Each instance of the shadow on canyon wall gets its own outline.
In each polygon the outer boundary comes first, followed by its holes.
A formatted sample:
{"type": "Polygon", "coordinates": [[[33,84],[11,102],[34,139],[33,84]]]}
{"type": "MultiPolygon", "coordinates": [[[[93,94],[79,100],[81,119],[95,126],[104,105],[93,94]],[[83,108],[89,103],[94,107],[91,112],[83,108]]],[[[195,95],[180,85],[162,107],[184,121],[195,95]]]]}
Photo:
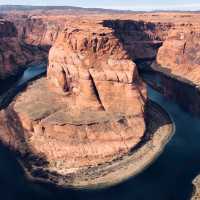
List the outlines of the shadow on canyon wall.
{"type": "MultiPolygon", "coordinates": [[[[73,200],[113,200],[120,200],[124,199],[129,200],[133,199],[138,200],[142,200],[146,199],[153,200],[160,200],[161,195],[155,186],[153,177],[162,176],[155,169],[162,168],[162,164],[157,162],[157,164],[154,168],[150,167],[141,174],[123,183],[113,187],[101,190],[92,190],[94,191],[86,190],[64,189],[53,184],[41,182],[33,182],[26,177],[22,168],[16,159],[16,154],[8,150],[4,145],[0,145],[0,158],[1,162],[0,167],[0,195],[3,200],[27,200],[25,199],[33,200],[62,200],[66,199],[73,200]]],[[[151,61],[155,59],[157,51],[161,44],[161,40],[158,35],[151,34],[156,31],[156,25],[152,23],[145,24],[143,21],[139,22],[127,20],[107,20],[102,24],[105,26],[111,28],[115,31],[115,34],[119,39],[132,60],[136,62],[139,62],[143,60],[141,56],[148,53],[149,56],[145,58],[151,61]],[[158,43],[151,43],[155,40],[158,40],[158,43]],[[146,33],[146,27],[150,33],[146,33]],[[149,41],[145,43],[141,41],[149,41]],[[144,44],[145,48],[141,48],[144,44]]],[[[16,128],[20,134],[15,136],[19,142],[19,145],[22,145],[28,153],[23,156],[30,156],[29,160],[33,162],[39,159],[41,164],[47,164],[45,157],[43,155],[39,158],[32,154],[31,147],[27,144],[24,131],[20,119],[11,107],[11,111],[7,113],[13,127],[9,127],[11,132],[16,128]]],[[[191,180],[197,175],[200,170],[198,167],[192,177],[188,177],[188,191],[182,191],[181,196],[178,189],[172,183],[169,187],[168,182],[157,183],[162,185],[170,192],[161,200],[178,200],[176,199],[187,200],[179,197],[186,197],[191,191],[191,180]]],[[[41,175],[39,170],[38,173],[34,175],[41,175]]],[[[159,129],[159,126],[154,128],[159,129]]],[[[167,161],[163,161],[164,164],[167,161]]]]}

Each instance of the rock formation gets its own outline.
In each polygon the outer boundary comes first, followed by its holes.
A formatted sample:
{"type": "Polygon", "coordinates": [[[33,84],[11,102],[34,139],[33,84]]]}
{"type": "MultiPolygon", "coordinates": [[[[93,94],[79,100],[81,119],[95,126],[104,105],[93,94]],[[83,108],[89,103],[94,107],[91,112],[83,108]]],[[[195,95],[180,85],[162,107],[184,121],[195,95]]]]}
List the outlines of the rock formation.
{"type": "Polygon", "coordinates": [[[136,65],[129,59],[120,42],[114,35],[111,29],[102,28],[102,26],[95,24],[89,27],[77,23],[77,27],[67,27],[59,37],[49,53],[48,80],[48,89],[45,81],[38,82],[39,86],[37,88],[35,84],[19,96],[13,104],[7,109],[10,117],[18,116],[24,130],[25,137],[31,135],[28,144],[33,147],[35,154],[45,154],[46,158],[54,167],[62,163],[61,170],[68,169],[76,166],[76,168],[100,164],[109,161],[126,153],[140,141],[145,131],[144,114],[144,107],[146,99],[146,90],[144,85],[138,76],[136,65]],[[37,92],[41,94],[32,95],[37,92]],[[31,95],[31,99],[27,97],[31,95]]]}
{"type": "Polygon", "coordinates": [[[128,20],[105,20],[103,24],[106,27],[112,28],[114,30],[115,34],[121,41],[125,50],[127,51],[129,55],[134,61],[143,60],[152,60],[156,58],[158,48],[162,45],[162,41],[166,39],[169,29],[174,25],[170,23],[155,23],[142,21],[128,20]]]}
{"type": "Polygon", "coordinates": [[[59,33],[63,28],[67,18],[64,16],[56,17],[58,16],[31,16],[19,14],[12,14],[4,16],[7,20],[2,18],[0,22],[0,43],[1,45],[0,49],[1,53],[0,62],[0,79],[4,79],[12,75],[17,74],[20,70],[20,66],[26,67],[27,64],[32,62],[37,63],[47,60],[49,50],[53,43],[56,39],[59,33]]]}

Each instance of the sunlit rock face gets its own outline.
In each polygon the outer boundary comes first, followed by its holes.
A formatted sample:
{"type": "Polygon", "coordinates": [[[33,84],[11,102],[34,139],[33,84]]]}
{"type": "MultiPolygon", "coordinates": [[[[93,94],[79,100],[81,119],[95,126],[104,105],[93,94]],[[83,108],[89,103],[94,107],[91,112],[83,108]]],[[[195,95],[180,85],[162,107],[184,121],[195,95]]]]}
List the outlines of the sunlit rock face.
{"type": "MultiPolygon", "coordinates": [[[[73,154],[74,151],[72,147],[69,151],[72,155],[73,159],[77,161],[77,165],[83,162],[88,165],[91,164],[104,162],[128,152],[132,148],[140,141],[145,131],[144,114],[143,112],[146,99],[146,90],[144,85],[139,78],[136,65],[129,57],[118,38],[114,34],[112,29],[106,28],[97,23],[89,22],[87,24],[81,23],[76,25],[76,27],[67,27],[60,35],[51,49],[49,55],[48,77],[47,75],[49,90],[62,97],[63,101],[67,104],[68,110],[61,111],[71,117],[71,122],[64,122],[74,130],[72,138],[76,137],[76,131],[86,136],[77,143],[83,148],[83,139],[85,148],[84,153],[73,154]],[[87,161],[82,158],[87,157],[87,161]],[[78,129],[76,125],[80,125],[78,129]],[[132,129],[134,126],[134,132],[132,129]]],[[[70,131],[67,127],[65,131],[70,131]]],[[[48,119],[45,123],[48,123],[48,119]]]]}
{"type": "MultiPolygon", "coordinates": [[[[110,29],[106,28],[102,28],[102,26],[95,24],[91,24],[90,28],[79,25],[79,28],[67,28],[60,36],[53,47],[51,49],[49,55],[48,80],[50,88],[51,89],[60,93],[76,96],[76,98],[92,98],[93,95],[87,92],[94,90],[94,95],[98,97],[102,107],[106,109],[119,109],[119,112],[125,112],[125,110],[130,109],[131,111],[131,106],[128,107],[124,106],[120,106],[112,108],[112,105],[107,105],[111,96],[112,100],[125,105],[124,101],[128,102],[133,96],[138,94],[140,96],[138,92],[131,83],[135,82],[135,85],[141,85],[137,72],[136,64],[129,58],[129,54],[124,50],[123,45],[110,29]],[[118,91],[123,90],[125,95],[119,95],[118,91]],[[110,91],[110,98],[106,92],[106,91],[110,91]]],[[[80,101],[84,104],[84,100],[80,101]]],[[[132,110],[136,110],[134,107],[132,110]]]]}

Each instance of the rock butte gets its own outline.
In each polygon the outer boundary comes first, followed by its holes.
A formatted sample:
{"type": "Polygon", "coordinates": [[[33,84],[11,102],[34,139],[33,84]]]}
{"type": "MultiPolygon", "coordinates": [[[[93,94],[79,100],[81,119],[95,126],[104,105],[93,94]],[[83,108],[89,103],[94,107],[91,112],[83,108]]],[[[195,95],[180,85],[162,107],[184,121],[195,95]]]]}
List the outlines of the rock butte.
{"type": "Polygon", "coordinates": [[[31,45],[30,52],[37,46],[46,58],[49,49],[47,78],[40,79],[29,85],[25,91],[19,94],[11,104],[5,110],[1,111],[1,140],[15,150],[19,151],[24,160],[29,160],[29,169],[34,167],[34,159],[41,167],[48,165],[48,170],[63,175],[70,175],[78,170],[100,165],[118,159],[122,156],[126,155],[144,139],[147,119],[145,119],[145,107],[147,100],[146,87],[139,77],[136,63],[142,60],[150,62],[156,61],[152,68],[163,71],[167,74],[176,75],[198,85],[199,77],[198,72],[199,60],[198,56],[199,44],[199,25],[198,14],[164,13],[106,15],[94,14],[89,16],[83,15],[72,15],[60,16],[53,14],[47,17],[42,15],[22,16],[18,13],[14,15],[8,15],[8,19],[14,23],[16,27],[11,29],[19,34],[14,37],[16,41],[22,41],[27,47],[31,45]],[[193,22],[194,16],[197,21],[193,22]]]}
{"type": "MultiPolygon", "coordinates": [[[[19,95],[11,105],[5,110],[8,120],[18,120],[17,126],[21,123],[25,138],[34,153],[44,155],[51,167],[59,167],[61,171],[69,169],[101,164],[112,160],[130,151],[141,139],[144,134],[145,129],[144,114],[144,107],[146,100],[146,89],[138,75],[136,65],[131,61],[119,40],[109,28],[104,28],[96,23],[87,27],[87,25],[67,28],[62,32],[51,49],[49,55],[49,61],[47,81],[43,79],[38,81],[29,87],[26,91],[19,95]]],[[[20,133],[22,130],[17,130],[18,127],[12,127],[12,131],[20,133]]]]}

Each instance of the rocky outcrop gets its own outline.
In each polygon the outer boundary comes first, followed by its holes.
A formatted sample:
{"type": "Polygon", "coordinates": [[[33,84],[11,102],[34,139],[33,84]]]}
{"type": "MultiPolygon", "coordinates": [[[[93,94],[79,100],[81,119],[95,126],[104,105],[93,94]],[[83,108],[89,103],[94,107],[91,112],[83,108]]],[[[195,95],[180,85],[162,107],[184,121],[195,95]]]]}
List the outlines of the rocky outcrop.
{"type": "Polygon", "coordinates": [[[63,16],[38,16],[20,15],[16,15],[14,16],[10,15],[9,18],[15,25],[17,28],[19,34],[18,35],[19,39],[25,43],[34,47],[38,47],[42,49],[47,52],[47,56],[48,56],[48,52],[53,43],[56,39],[59,33],[65,26],[66,20],[67,22],[67,17],[63,16]]]}
{"type": "Polygon", "coordinates": [[[17,39],[17,31],[13,23],[3,20],[1,20],[0,23],[0,30],[1,28],[0,35],[0,66],[1,74],[0,72],[1,78],[2,78],[6,76],[7,74],[11,73],[16,70],[15,69],[16,65],[14,64],[18,64],[20,65],[25,63],[25,57],[23,57],[19,59],[17,55],[18,53],[18,55],[22,52],[21,48],[17,39]]]}
{"type": "Polygon", "coordinates": [[[80,170],[80,167],[84,167],[95,166],[112,160],[125,154],[139,142],[144,133],[144,121],[142,116],[129,115],[129,116],[122,113],[114,113],[102,110],[83,109],[79,110],[70,109],[71,104],[68,104],[65,99],[58,98],[52,93],[48,91],[45,85],[45,80],[41,80],[29,88],[29,92],[22,94],[17,101],[6,110],[6,114],[9,128],[11,132],[11,136],[17,134],[18,138],[11,138],[8,144],[15,144],[14,149],[24,153],[28,152],[27,143],[32,153],[38,155],[44,155],[45,159],[49,162],[49,168],[65,175],[74,170],[80,170]],[[28,95],[32,95],[37,93],[40,92],[40,97],[35,96],[35,98],[27,99],[28,95]],[[34,105],[29,103],[34,100],[34,105]],[[12,123],[13,119],[16,123],[12,123]],[[25,139],[25,143],[21,142],[25,139]],[[132,129],[134,126],[134,132],[132,129]]]}

